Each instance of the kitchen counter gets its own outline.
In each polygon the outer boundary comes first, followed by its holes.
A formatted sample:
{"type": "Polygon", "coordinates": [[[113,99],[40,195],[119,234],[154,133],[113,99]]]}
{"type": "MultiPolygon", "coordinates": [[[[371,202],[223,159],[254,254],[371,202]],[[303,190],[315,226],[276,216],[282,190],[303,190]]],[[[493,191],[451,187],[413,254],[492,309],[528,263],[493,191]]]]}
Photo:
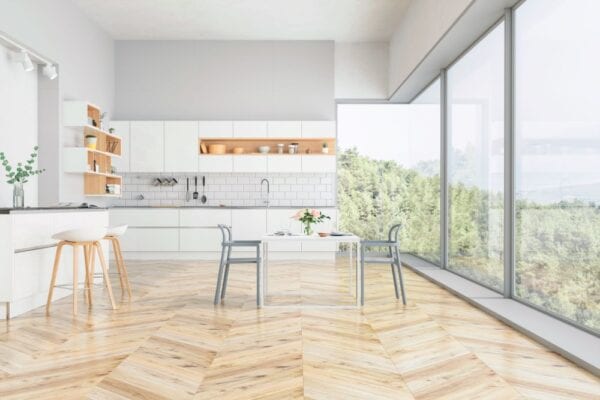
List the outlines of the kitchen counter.
{"type": "Polygon", "coordinates": [[[337,206],[299,206],[294,205],[288,206],[229,206],[222,205],[224,206],[112,206],[111,209],[179,209],[303,209],[307,208],[326,209],[337,208],[337,206]]]}
{"type": "Polygon", "coordinates": [[[28,213],[45,212],[65,212],[88,211],[106,211],[107,209],[103,207],[91,207],[93,208],[85,207],[74,207],[66,206],[68,207],[53,206],[48,207],[36,207],[14,208],[0,208],[0,214],[28,213]]]}

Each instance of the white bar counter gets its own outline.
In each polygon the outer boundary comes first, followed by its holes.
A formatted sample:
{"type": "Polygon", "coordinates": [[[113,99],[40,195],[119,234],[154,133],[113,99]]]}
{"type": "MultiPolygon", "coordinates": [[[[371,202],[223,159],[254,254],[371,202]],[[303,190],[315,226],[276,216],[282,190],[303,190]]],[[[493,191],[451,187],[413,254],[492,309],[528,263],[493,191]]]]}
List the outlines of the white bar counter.
{"type": "MultiPolygon", "coordinates": [[[[14,209],[0,208],[0,302],[6,306],[0,308],[0,319],[7,319],[41,306],[46,303],[57,241],[52,239],[52,235],[61,231],[95,225],[106,227],[109,222],[108,210],[101,208],[83,208],[59,207],[57,208],[32,208],[14,209]]],[[[57,284],[62,285],[72,284],[72,249],[68,246],[63,250],[57,284]]],[[[57,287],[53,295],[54,300],[67,296],[72,291],[57,287]]],[[[80,255],[80,276],[84,276],[83,256],[80,255]]],[[[102,242],[103,250],[108,256],[107,243],[102,242]]]]}

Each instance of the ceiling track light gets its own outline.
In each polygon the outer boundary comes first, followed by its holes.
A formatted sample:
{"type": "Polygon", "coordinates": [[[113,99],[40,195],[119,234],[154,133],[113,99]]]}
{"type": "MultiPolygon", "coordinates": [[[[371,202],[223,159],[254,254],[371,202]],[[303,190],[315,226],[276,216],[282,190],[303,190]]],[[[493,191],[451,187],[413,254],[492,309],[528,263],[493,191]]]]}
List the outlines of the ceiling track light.
{"type": "Polygon", "coordinates": [[[35,67],[27,51],[23,50],[19,51],[21,52],[13,52],[11,57],[14,62],[16,62],[21,63],[25,71],[28,72],[32,71],[36,68],[35,67]]]}
{"type": "Polygon", "coordinates": [[[48,79],[53,80],[58,76],[57,70],[55,65],[51,64],[45,64],[42,71],[43,75],[47,77],[48,79]]]}

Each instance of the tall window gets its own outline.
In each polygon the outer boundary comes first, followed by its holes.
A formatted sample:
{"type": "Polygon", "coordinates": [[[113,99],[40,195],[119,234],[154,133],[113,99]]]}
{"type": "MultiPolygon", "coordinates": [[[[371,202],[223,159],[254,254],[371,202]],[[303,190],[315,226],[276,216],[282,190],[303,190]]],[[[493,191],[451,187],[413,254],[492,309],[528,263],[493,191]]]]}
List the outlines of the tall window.
{"type": "Polygon", "coordinates": [[[503,290],[503,222],[504,208],[503,193],[504,100],[504,26],[502,22],[448,70],[448,115],[449,169],[448,173],[449,191],[449,269],[496,290],[503,290]]]}
{"type": "Polygon", "coordinates": [[[515,12],[515,67],[516,203],[516,257],[515,296],[593,329],[600,330],[600,29],[597,19],[600,14],[600,0],[527,0],[515,12]]]}
{"type": "Polygon", "coordinates": [[[439,104],[404,105],[376,104],[351,104],[338,106],[338,199],[340,214],[339,218],[340,228],[368,239],[385,238],[392,223],[402,223],[400,242],[402,252],[409,252],[439,263],[440,246],[439,241],[439,203],[440,133],[439,104]]]}

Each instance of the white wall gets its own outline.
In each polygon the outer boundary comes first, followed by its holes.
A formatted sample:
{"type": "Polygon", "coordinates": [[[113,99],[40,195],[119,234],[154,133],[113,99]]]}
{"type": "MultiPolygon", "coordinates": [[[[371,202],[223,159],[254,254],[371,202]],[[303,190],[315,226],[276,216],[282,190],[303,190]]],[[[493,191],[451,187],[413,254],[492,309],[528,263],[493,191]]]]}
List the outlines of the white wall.
{"type": "MultiPolygon", "coordinates": [[[[23,162],[27,160],[37,142],[37,96],[38,92],[37,71],[25,72],[21,65],[10,60],[8,50],[0,44],[0,152],[4,152],[13,167],[19,162],[23,162]]],[[[12,186],[6,182],[4,167],[0,164],[0,207],[12,207],[12,186]]],[[[25,206],[37,206],[37,177],[33,177],[25,185],[25,206]]]]}
{"type": "MultiPolygon", "coordinates": [[[[39,0],[0,0],[0,30],[27,46],[58,63],[60,72],[60,82],[59,93],[60,99],[85,99],[97,104],[110,113],[113,111],[114,89],[114,42],[108,35],[89,20],[68,0],[43,1],[39,0]]],[[[60,183],[59,199],[46,198],[44,203],[60,201],[83,201],[83,180],[81,176],[63,174],[59,172],[60,160],[53,160],[54,169],[44,172],[60,183]]],[[[63,144],[72,142],[76,139],[63,131],[61,136],[63,144]]],[[[53,157],[61,153],[53,152],[53,157]]]]}
{"type": "Polygon", "coordinates": [[[148,119],[153,120],[188,119],[265,120],[269,119],[294,120],[325,120],[334,118],[334,43],[330,41],[116,41],[116,118],[122,120],[148,119]]]}
{"type": "Polygon", "coordinates": [[[388,95],[388,86],[389,46],[387,42],[363,42],[359,43],[335,43],[335,99],[386,99],[388,95]]]}
{"type": "Polygon", "coordinates": [[[475,0],[419,0],[410,2],[407,10],[391,38],[389,48],[389,95],[395,91],[417,66],[460,16],[475,0]]]}

